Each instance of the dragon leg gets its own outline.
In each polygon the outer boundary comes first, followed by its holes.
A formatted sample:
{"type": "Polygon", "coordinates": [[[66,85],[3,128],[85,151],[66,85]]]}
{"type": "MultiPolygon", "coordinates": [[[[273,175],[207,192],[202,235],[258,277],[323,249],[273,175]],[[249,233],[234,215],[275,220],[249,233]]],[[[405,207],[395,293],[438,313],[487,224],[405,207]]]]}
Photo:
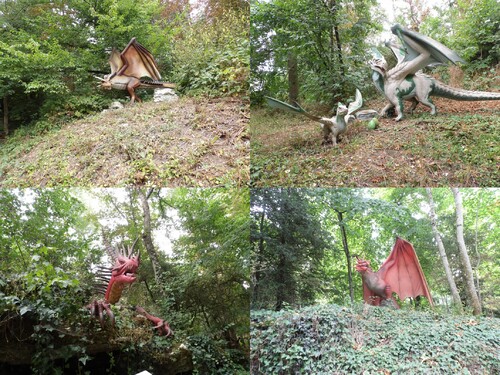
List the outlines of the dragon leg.
{"type": "Polygon", "coordinates": [[[420,98],[420,102],[424,105],[430,108],[431,110],[431,114],[434,115],[436,114],[436,107],[433,103],[430,97],[425,97],[427,98],[420,98]]]}
{"type": "Polygon", "coordinates": [[[143,102],[142,101],[139,96],[135,93],[135,89],[139,87],[140,86],[140,82],[138,79],[134,78],[130,80],[130,81],[127,85],[127,90],[131,98],[131,103],[132,105],[135,101],[139,102],[143,102]]]}
{"type": "Polygon", "coordinates": [[[167,337],[173,334],[173,330],[170,328],[168,323],[162,320],[161,320],[159,324],[158,325],[153,328],[155,328],[157,329],[160,336],[166,335],[165,336],[167,337]]]}
{"type": "Polygon", "coordinates": [[[416,98],[411,98],[410,100],[412,104],[410,110],[409,110],[411,115],[412,113],[413,115],[413,112],[417,106],[418,106],[419,102],[416,98]]]}
{"type": "Polygon", "coordinates": [[[332,133],[331,127],[327,124],[323,124],[322,122],[321,127],[323,135],[323,140],[322,144],[329,144],[333,142],[332,133]]]}
{"type": "Polygon", "coordinates": [[[104,323],[103,310],[103,306],[100,302],[99,304],[96,300],[96,305],[99,319],[101,327],[104,328],[104,323]]]}
{"type": "Polygon", "coordinates": [[[114,315],[111,309],[109,304],[107,303],[103,303],[102,305],[106,312],[106,313],[111,321],[113,328],[115,324],[115,320],[114,315]]]}

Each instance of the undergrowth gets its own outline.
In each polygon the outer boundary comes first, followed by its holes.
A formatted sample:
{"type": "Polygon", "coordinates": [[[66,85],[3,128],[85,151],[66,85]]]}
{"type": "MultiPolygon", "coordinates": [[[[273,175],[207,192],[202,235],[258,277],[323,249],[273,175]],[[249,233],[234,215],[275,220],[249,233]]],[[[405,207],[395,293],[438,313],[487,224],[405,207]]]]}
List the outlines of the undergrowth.
{"type": "Polygon", "coordinates": [[[436,312],[423,312],[407,310],[394,310],[363,305],[350,308],[333,305],[320,305],[307,307],[296,311],[255,311],[251,313],[251,374],[258,374],[400,374],[404,373],[419,374],[500,374],[500,320],[495,318],[447,315],[436,312]]]}

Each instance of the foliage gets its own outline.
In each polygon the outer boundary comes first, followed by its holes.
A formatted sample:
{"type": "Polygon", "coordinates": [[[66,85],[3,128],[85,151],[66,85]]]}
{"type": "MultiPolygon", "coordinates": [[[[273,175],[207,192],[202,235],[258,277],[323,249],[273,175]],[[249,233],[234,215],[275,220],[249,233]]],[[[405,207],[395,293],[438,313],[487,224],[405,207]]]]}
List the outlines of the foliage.
{"type": "Polygon", "coordinates": [[[26,126],[37,133],[57,127],[71,119],[79,118],[103,109],[111,98],[124,96],[118,91],[107,92],[98,89],[98,82],[91,76],[97,73],[102,76],[110,71],[107,60],[111,46],[122,50],[133,36],[151,51],[158,63],[164,80],[175,80],[182,92],[191,95],[223,96],[245,94],[247,89],[248,53],[248,12],[240,6],[234,11],[222,5],[202,8],[196,19],[190,14],[191,6],[186,1],[173,11],[167,11],[169,4],[155,0],[106,0],[102,1],[68,0],[52,2],[47,0],[36,2],[5,0],[0,15],[0,98],[7,97],[10,127],[26,126]]]}
{"type": "Polygon", "coordinates": [[[366,63],[368,59],[366,38],[378,29],[374,8],[375,2],[362,0],[352,2],[344,1],[328,1],[320,2],[309,0],[294,1],[282,0],[253,2],[251,8],[251,65],[253,92],[252,101],[259,102],[266,95],[282,98],[287,96],[288,91],[287,82],[288,60],[291,54],[297,56],[301,97],[305,99],[325,103],[332,105],[334,101],[343,100],[354,92],[354,87],[363,88],[368,87],[366,77],[370,75],[366,63]]]}
{"type": "Polygon", "coordinates": [[[451,317],[437,312],[423,312],[408,310],[395,310],[367,306],[341,307],[337,305],[317,305],[293,311],[272,312],[263,310],[252,312],[252,342],[251,365],[252,374],[303,374],[378,373],[389,373],[410,372],[414,374],[443,373],[467,373],[474,374],[495,373],[500,371],[498,336],[500,332],[500,321],[496,318],[451,317]]]}
{"type": "Polygon", "coordinates": [[[319,217],[313,206],[308,200],[311,196],[311,191],[283,188],[255,190],[252,196],[252,231],[251,238],[253,245],[252,257],[253,307],[275,308],[277,311],[290,304],[310,303],[315,300],[316,295],[321,288],[321,284],[319,272],[328,242],[328,232],[324,230],[319,217]]]}
{"type": "Polygon", "coordinates": [[[247,95],[248,83],[249,48],[248,25],[248,11],[234,11],[227,9],[214,23],[202,18],[193,22],[187,19],[179,28],[183,31],[176,34],[172,53],[175,66],[172,79],[179,84],[183,92],[187,92],[193,95],[203,95],[214,96],[247,95]]]}
{"type": "MultiPolygon", "coordinates": [[[[86,353],[86,345],[87,337],[82,331],[82,323],[85,319],[81,308],[85,302],[85,295],[78,279],[74,278],[60,267],[54,267],[52,263],[43,260],[42,256],[49,253],[50,249],[43,247],[39,247],[37,253],[31,256],[27,270],[21,273],[12,275],[8,278],[0,278],[0,314],[3,318],[1,326],[9,331],[13,329],[9,325],[9,320],[15,320],[19,315],[25,322],[32,321],[36,322],[29,340],[34,343],[36,351],[32,360],[32,367],[33,373],[38,374],[59,373],[54,368],[54,359],[63,357],[64,361],[76,356],[83,365],[90,358],[86,353]],[[71,345],[60,345],[67,338],[75,338],[77,331],[79,335],[77,341],[72,341],[71,345]],[[62,326],[66,322],[71,322],[69,326],[62,326]]],[[[26,324],[26,331],[31,332],[30,327],[26,324]]]]}
{"type": "MultiPolygon", "coordinates": [[[[411,242],[414,247],[436,303],[450,310],[449,288],[431,229],[426,195],[422,189],[274,189],[256,189],[252,196],[252,258],[253,308],[273,308],[276,301],[276,291],[291,294],[284,301],[291,307],[307,305],[323,301],[345,304],[349,303],[349,270],[340,230],[340,224],[345,228],[350,257],[355,255],[370,260],[375,270],[383,263],[394,244],[395,237],[399,236],[411,242]],[[277,278],[282,261],[279,256],[281,248],[286,248],[291,264],[287,270],[285,278],[277,278]],[[311,252],[306,244],[312,232],[317,248],[311,252]],[[295,215],[303,217],[304,229],[296,223],[295,215]],[[290,213],[281,201],[286,201],[296,212],[290,213]],[[343,220],[339,223],[338,212],[343,212],[343,220]],[[302,288],[309,292],[304,294],[295,293],[302,288]],[[301,240],[292,241],[295,235],[301,240]]],[[[474,269],[477,287],[483,297],[482,303],[487,314],[498,316],[500,301],[495,287],[499,268],[494,244],[499,235],[497,223],[498,211],[497,207],[498,193],[497,189],[463,189],[465,217],[464,227],[465,240],[474,269]]],[[[454,204],[450,189],[434,189],[433,193],[437,206],[439,228],[445,247],[464,305],[468,305],[465,290],[465,281],[456,241],[454,204]]],[[[362,297],[361,281],[351,261],[351,270],[354,286],[354,300],[360,301],[362,297]]],[[[409,300],[402,304],[413,304],[409,300]]]]}
{"type": "MultiPolygon", "coordinates": [[[[19,345],[27,354],[34,353],[33,370],[39,373],[58,373],[66,364],[76,371],[93,369],[99,359],[87,357],[86,350],[109,351],[108,371],[120,371],[124,365],[133,371],[138,370],[135,364],[155,369],[162,365],[203,373],[242,373],[248,369],[249,336],[248,249],[249,245],[248,190],[150,190],[142,192],[136,189],[92,190],[55,190],[0,191],[0,256],[7,261],[1,263],[0,298],[1,329],[17,336],[30,332],[19,345]],[[116,330],[101,329],[84,308],[93,298],[103,298],[91,287],[102,282],[95,279],[96,266],[109,264],[104,248],[102,235],[114,245],[129,244],[146,233],[145,208],[140,197],[147,193],[153,245],[157,260],[141,241],[136,244],[141,260],[137,281],[125,291],[117,307],[113,307],[116,318],[116,330]],[[149,322],[140,321],[132,310],[135,305],[142,306],[151,313],[167,320],[175,333],[174,338],[156,337],[149,322]],[[124,358],[121,364],[117,363],[114,356],[118,354],[124,358]],[[154,266],[161,277],[155,278],[153,272],[154,266]]],[[[0,340],[0,346],[12,344],[0,340]]]]}
{"type": "Polygon", "coordinates": [[[482,69],[494,66],[500,61],[500,9],[497,0],[459,0],[446,10],[440,10],[437,16],[433,17],[427,17],[422,24],[421,29],[422,32],[442,42],[452,49],[458,51],[465,60],[470,63],[472,70],[482,69]]]}

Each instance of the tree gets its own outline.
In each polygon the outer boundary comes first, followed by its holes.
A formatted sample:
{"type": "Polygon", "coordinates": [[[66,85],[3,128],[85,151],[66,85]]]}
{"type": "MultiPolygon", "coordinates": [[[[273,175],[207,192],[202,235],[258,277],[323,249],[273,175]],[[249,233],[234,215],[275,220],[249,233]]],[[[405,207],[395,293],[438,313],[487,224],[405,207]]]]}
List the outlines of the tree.
{"type": "Polygon", "coordinates": [[[378,27],[371,10],[375,3],[370,0],[358,0],[353,2],[334,0],[321,1],[307,0],[294,1],[286,0],[254,1],[251,6],[251,69],[254,80],[253,100],[257,101],[264,95],[294,98],[297,86],[295,77],[299,77],[298,92],[302,99],[318,101],[331,105],[340,99],[345,100],[354,93],[354,86],[359,87],[368,86],[365,77],[369,75],[366,64],[367,56],[366,37],[375,31],[378,27]],[[294,69],[289,69],[296,66],[296,75],[294,69]]]}
{"type": "Polygon", "coordinates": [[[252,195],[251,215],[253,219],[251,239],[254,245],[252,257],[253,261],[252,278],[254,282],[253,289],[253,301],[256,306],[272,307],[277,310],[283,309],[285,305],[311,303],[322,286],[318,281],[318,273],[327,244],[328,235],[323,229],[320,221],[313,207],[307,200],[309,194],[307,190],[289,189],[276,189],[256,189],[252,195]]]}
{"type": "Polygon", "coordinates": [[[429,213],[430,218],[435,240],[437,244],[439,253],[443,264],[448,282],[455,306],[462,312],[462,305],[460,297],[448,260],[442,240],[438,230],[437,224],[437,220],[435,210],[435,205],[432,196],[432,192],[430,188],[426,188],[430,208],[429,213]]]}
{"type": "Polygon", "coordinates": [[[467,250],[464,239],[464,231],[463,208],[461,195],[458,188],[451,188],[455,199],[456,217],[456,231],[457,241],[459,249],[466,280],[467,290],[473,309],[474,315],[480,315],[482,311],[481,306],[477,292],[475,288],[472,268],[467,250]]]}

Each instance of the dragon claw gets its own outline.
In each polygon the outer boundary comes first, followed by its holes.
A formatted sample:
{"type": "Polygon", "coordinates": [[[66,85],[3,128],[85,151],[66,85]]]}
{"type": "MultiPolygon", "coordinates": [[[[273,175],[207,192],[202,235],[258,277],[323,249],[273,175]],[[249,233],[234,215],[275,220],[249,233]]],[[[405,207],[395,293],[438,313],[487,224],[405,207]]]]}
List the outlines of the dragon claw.
{"type": "Polygon", "coordinates": [[[95,300],[90,304],[86,306],[90,310],[90,314],[95,317],[98,318],[101,326],[103,329],[105,326],[105,315],[107,315],[113,327],[115,323],[114,315],[110,307],[110,304],[104,301],[99,301],[95,300]]]}

